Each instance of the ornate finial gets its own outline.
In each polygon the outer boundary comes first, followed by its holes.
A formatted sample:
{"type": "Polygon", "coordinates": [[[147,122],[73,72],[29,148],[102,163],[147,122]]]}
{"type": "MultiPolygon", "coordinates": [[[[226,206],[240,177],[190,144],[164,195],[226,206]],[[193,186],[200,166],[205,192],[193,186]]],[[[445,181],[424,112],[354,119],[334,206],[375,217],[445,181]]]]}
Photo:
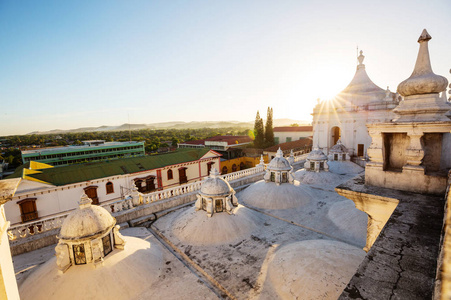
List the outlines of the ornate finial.
{"type": "Polygon", "coordinates": [[[436,94],[446,89],[448,82],[445,77],[434,74],[431,67],[430,58],[428,48],[428,41],[432,38],[425,29],[424,29],[418,41],[420,43],[420,47],[415,65],[414,70],[410,77],[402,82],[398,86],[398,93],[405,97],[414,95],[431,94],[436,94]]]}
{"type": "Polygon", "coordinates": [[[391,93],[389,89],[389,87],[388,85],[385,93],[385,101],[389,101],[393,99],[390,97],[390,95],[391,93]]]}
{"type": "Polygon", "coordinates": [[[276,157],[280,157],[279,158],[283,157],[283,153],[280,147],[279,148],[276,154],[276,157]]]}
{"type": "Polygon", "coordinates": [[[419,38],[418,41],[418,43],[426,42],[428,41],[432,38],[428,33],[426,29],[423,29],[422,33],[419,38]]]}
{"type": "Polygon", "coordinates": [[[290,152],[290,157],[294,157],[293,149],[291,149],[290,152]]]}
{"type": "Polygon", "coordinates": [[[220,175],[219,171],[215,168],[212,168],[211,172],[210,170],[210,178],[216,178],[220,176],[220,175]]]}
{"type": "Polygon", "coordinates": [[[260,165],[264,166],[264,159],[262,154],[260,160],[259,166],[260,165]]]}
{"type": "Polygon", "coordinates": [[[83,209],[91,206],[92,200],[84,193],[83,193],[79,202],[79,205],[80,209],[83,209]]]}
{"type": "Polygon", "coordinates": [[[363,61],[365,57],[363,54],[363,52],[364,51],[360,50],[360,55],[358,56],[359,66],[362,66],[363,65],[363,61]]]}

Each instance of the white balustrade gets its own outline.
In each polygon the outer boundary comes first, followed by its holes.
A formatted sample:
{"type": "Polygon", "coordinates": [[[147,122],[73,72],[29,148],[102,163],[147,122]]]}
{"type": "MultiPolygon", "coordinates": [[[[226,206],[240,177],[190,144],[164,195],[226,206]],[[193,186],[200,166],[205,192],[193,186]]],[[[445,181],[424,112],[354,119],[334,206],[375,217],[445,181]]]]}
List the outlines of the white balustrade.
{"type": "Polygon", "coordinates": [[[24,224],[14,225],[16,226],[11,226],[8,230],[8,236],[10,241],[12,241],[34,235],[42,233],[56,228],[60,228],[62,224],[64,219],[66,218],[67,214],[59,215],[59,216],[41,219],[37,221],[24,224]]]}
{"type": "MultiPolygon", "coordinates": [[[[64,220],[69,213],[57,216],[47,218],[32,222],[13,226],[9,228],[8,232],[9,240],[13,241],[21,238],[25,238],[32,235],[38,234],[61,227],[64,220]]],[[[201,188],[202,182],[198,181],[171,188],[146,194],[138,193],[138,196],[142,197],[142,202],[138,205],[143,205],[169,198],[190,193],[198,190],[201,188]]],[[[100,205],[112,214],[131,209],[133,208],[133,199],[131,195],[123,199],[108,203],[100,205]]],[[[228,174],[222,175],[223,180],[230,181],[249,176],[265,171],[265,166],[258,165],[256,167],[228,174]]]]}

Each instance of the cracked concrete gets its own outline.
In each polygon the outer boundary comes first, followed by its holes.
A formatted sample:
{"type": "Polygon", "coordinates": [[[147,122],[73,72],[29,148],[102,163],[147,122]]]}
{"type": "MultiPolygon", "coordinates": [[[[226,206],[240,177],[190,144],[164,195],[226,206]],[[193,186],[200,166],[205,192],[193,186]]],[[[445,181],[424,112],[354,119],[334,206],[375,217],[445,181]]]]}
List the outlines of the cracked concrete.
{"type": "Polygon", "coordinates": [[[359,176],[359,180],[353,179],[337,187],[339,189],[354,191],[360,193],[391,198],[399,200],[399,204],[395,209],[355,274],[344,290],[339,299],[431,299],[434,287],[434,281],[436,273],[436,259],[438,255],[442,223],[444,211],[444,197],[419,194],[377,187],[365,186],[359,176]]]}

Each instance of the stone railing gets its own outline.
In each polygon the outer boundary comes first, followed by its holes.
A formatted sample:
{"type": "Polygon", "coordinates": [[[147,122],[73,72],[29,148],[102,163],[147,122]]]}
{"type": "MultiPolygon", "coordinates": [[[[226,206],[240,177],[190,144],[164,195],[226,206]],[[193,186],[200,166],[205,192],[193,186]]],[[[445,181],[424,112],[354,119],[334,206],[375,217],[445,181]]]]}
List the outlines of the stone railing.
{"type": "MultiPolygon", "coordinates": [[[[199,190],[202,184],[202,180],[196,182],[190,183],[167,189],[146,194],[139,193],[138,191],[132,191],[131,195],[116,201],[102,204],[100,205],[104,208],[114,216],[117,213],[131,209],[137,206],[147,204],[177,196],[187,194],[199,190]]],[[[9,240],[14,241],[38,234],[54,229],[60,228],[64,220],[69,213],[68,213],[42,219],[24,224],[21,224],[10,227],[8,231],[9,240]]],[[[232,181],[241,178],[254,175],[264,171],[266,167],[259,165],[256,167],[220,176],[227,181],[232,181]]]]}
{"type": "Polygon", "coordinates": [[[31,236],[45,232],[53,229],[60,228],[65,218],[67,217],[68,213],[60,215],[41,219],[37,221],[11,226],[8,230],[8,236],[10,241],[13,241],[31,236]]]}
{"type": "Polygon", "coordinates": [[[303,154],[298,156],[294,156],[294,162],[298,162],[306,159],[308,155],[308,152],[307,154],[303,154]]]}
{"type": "Polygon", "coordinates": [[[229,182],[240,178],[254,175],[264,171],[265,169],[265,167],[260,165],[256,165],[258,166],[248,169],[247,169],[240,171],[234,172],[229,174],[221,175],[221,177],[225,180],[229,182]]]}

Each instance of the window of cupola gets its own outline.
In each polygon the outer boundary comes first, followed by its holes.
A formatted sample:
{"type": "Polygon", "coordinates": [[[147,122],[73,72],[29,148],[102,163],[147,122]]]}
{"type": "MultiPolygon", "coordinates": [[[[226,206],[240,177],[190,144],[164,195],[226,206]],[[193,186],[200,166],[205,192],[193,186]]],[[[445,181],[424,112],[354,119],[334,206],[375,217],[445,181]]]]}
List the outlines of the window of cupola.
{"type": "Polygon", "coordinates": [[[83,242],[82,244],[73,245],[73,249],[74,261],[76,265],[86,264],[87,263],[85,249],[83,242]]]}
{"type": "Polygon", "coordinates": [[[111,238],[110,234],[109,234],[102,238],[102,240],[104,256],[106,256],[110,253],[112,252],[112,247],[111,238]]]}

